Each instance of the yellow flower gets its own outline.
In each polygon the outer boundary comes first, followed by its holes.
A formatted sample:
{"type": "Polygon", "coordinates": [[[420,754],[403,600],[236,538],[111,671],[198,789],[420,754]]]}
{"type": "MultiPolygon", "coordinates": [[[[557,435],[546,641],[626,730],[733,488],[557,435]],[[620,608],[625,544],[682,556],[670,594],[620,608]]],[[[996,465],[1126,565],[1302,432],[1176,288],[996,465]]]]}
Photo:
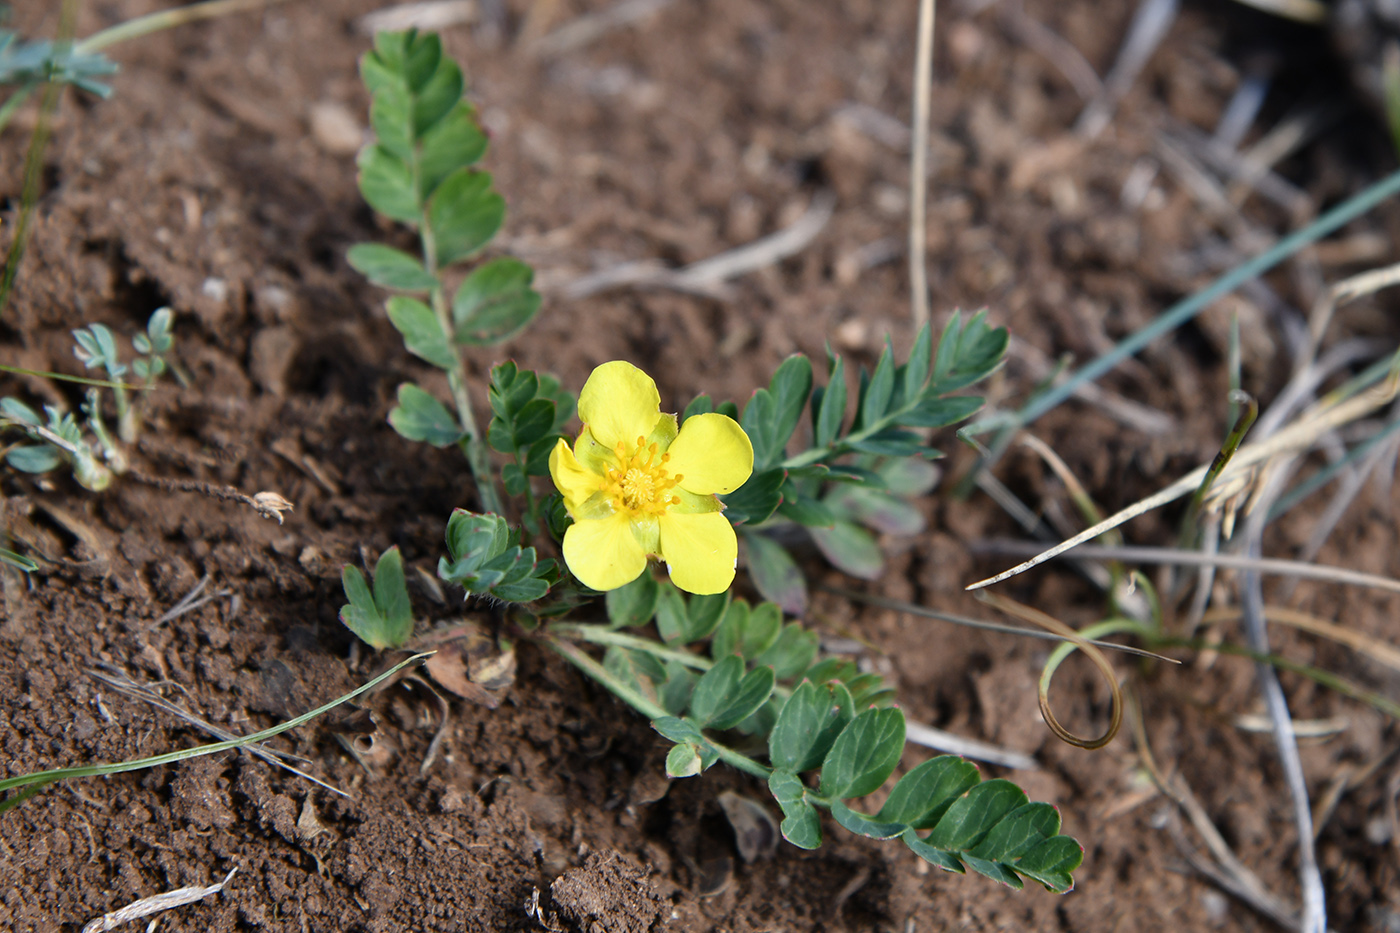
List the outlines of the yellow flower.
{"type": "Polygon", "coordinates": [[[644,571],[649,555],[665,561],[674,585],[697,595],[727,591],[735,574],[737,539],[716,495],[733,492],[747,480],[753,470],[753,450],[746,433],[731,417],[712,413],[693,416],[678,430],[676,415],[660,413],[660,397],[653,379],[628,362],[614,361],[596,367],[582,389],[577,407],[584,426],[572,449],[561,439],[550,456],[550,472],[574,523],[566,531],[562,549],[567,566],[582,583],[596,590],[610,590],[631,582],[644,571]]]}

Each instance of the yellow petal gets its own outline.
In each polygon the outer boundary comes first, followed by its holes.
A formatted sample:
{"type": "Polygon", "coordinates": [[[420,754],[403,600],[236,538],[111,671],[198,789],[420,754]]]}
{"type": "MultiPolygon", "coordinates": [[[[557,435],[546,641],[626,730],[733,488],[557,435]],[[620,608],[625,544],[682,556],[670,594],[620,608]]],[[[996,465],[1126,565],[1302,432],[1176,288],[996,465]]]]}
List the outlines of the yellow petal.
{"type": "Polygon", "coordinates": [[[621,442],[633,447],[638,437],[648,436],[657,425],[660,397],[654,381],[645,373],[626,361],[612,361],[595,368],[583,387],[579,397],[578,410],[580,418],[599,443],[610,449],[621,442]]]}
{"type": "Polygon", "coordinates": [[[754,458],[751,442],[739,424],[729,417],[715,412],[690,417],[682,426],[679,434],[668,450],[670,457],[668,467],[673,474],[683,476],[679,484],[683,489],[700,494],[727,494],[739,488],[752,474],[754,458]]]}
{"type": "Polygon", "coordinates": [[[646,553],[634,534],[631,524],[626,515],[619,514],[600,519],[575,522],[566,530],[563,545],[564,559],[570,570],[580,582],[593,589],[601,591],[611,590],[629,583],[644,571],[647,559],[646,553]]]}
{"type": "Polygon", "coordinates": [[[560,439],[551,453],[549,463],[550,472],[556,486],[559,490],[571,515],[576,518],[581,517],[582,505],[599,490],[602,478],[597,474],[585,468],[576,457],[564,440],[560,439]]]}
{"type": "Polygon", "coordinates": [[[728,589],[734,579],[737,556],[737,539],[732,526],[722,513],[684,514],[669,512],[659,518],[660,555],[667,563],[671,581],[681,589],[694,594],[705,595],[720,593],[728,589]]]}

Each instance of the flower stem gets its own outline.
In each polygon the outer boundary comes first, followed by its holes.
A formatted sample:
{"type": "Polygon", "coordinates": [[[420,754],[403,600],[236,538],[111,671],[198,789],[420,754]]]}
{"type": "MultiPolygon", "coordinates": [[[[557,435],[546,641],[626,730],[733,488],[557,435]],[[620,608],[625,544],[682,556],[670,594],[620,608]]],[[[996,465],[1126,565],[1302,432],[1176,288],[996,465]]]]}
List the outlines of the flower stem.
{"type": "MultiPolygon", "coordinates": [[[[620,680],[580,648],[551,634],[545,637],[549,646],[584,673],[599,683],[619,698],[651,720],[670,717],[670,712],[628,684],[620,680]]],[[[720,744],[706,736],[705,742],[723,761],[739,770],[766,781],[773,771],[737,751],[720,744]]]]}

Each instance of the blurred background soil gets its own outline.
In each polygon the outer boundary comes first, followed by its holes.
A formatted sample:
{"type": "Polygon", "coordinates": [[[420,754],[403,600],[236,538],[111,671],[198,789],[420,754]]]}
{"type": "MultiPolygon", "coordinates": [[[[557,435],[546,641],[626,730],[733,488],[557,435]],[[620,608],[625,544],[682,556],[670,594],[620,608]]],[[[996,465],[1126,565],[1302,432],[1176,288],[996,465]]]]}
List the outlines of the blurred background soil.
{"type": "MultiPolygon", "coordinates": [[[[373,218],[354,185],[368,102],[355,73],[375,0],[297,0],[119,45],[111,100],[68,92],[54,118],[31,241],[0,328],[0,363],[78,374],[69,330],[97,320],[129,338],[162,303],[176,309],[177,357],[194,382],[157,391],[139,464],[144,474],[280,492],[297,505],[281,526],[229,504],[125,481],[100,494],[4,474],[6,526],[44,565],[32,578],[6,577],[0,631],[0,761],[6,774],[162,753],[204,738],[165,714],[104,688],[85,671],[110,664],[145,682],[168,681],[193,711],[240,732],[272,724],[351,689],[384,667],[339,625],[340,569],[394,545],[431,575],[449,510],[475,504],[460,457],[402,441],[384,421],[400,382],[436,378],[405,351],[381,310],[384,297],[344,263],[345,248],[363,239],[412,240],[373,218]],[[169,621],[154,623],[203,579],[222,597],[169,621]]],[[[668,785],[660,737],[558,658],[522,645],[515,683],[497,709],[454,700],[438,753],[422,768],[443,717],[438,699],[410,683],[371,698],[380,725],[373,759],[360,764],[337,742],[335,720],[315,722],[278,740],[346,799],[240,753],[52,787],[0,820],[0,911],[13,931],[67,931],[134,899],[235,874],[224,894],[162,916],[161,931],[622,930],[1253,930],[1272,926],[1191,870],[1173,806],[1153,789],[1129,735],[1094,753],[1060,744],[1042,724],[1034,695],[1044,644],[954,628],[817,592],[807,620],[828,638],[868,642],[911,718],[1035,755],[1040,769],[1006,774],[1058,807],[1087,852],[1075,892],[1063,897],[935,872],[900,845],[856,839],[828,822],[824,848],[741,863],[716,798],[727,789],[764,801],[766,790],[732,771],[668,785]]],[[[915,3],[884,0],[655,2],[643,17],[587,36],[604,0],[478,0],[443,36],[493,137],[487,161],[510,205],[495,251],[530,261],[547,300],[536,325],[505,346],[470,353],[478,399],[491,364],[510,357],[577,387],[597,363],[625,357],[655,375],[669,411],[702,392],[743,401],[793,351],[821,360],[827,344],[861,364],[911,341],[905,248],[915,3]],[[703,295],[628,286],[598,290],[595,274],[632,261],[682,267],[790,226],[831,193],[835,211],[805,249],[703,295]]],[[[1090,134],[1080,117],[1119,54],[1136,6],[1125,1],[942,3],[933,88],[928,263],[936,325],[957,308],[985,308],[1014,334],[1009,363],[986,389],[992,405],[1018,406],[1064,355],[1082,362],[1394,165],[1385,125],[1319,30],[1290,25],[1232,4],[1187,3],[1122,101],[1090,134]],[[1242,85],[1268,75],[1264,106],[1226,141],[1246,148],[1301,114],[1311,131],[1259,184],[1213,183],[1198,160],[1242,85]]],[[[1296,326],[1322,284],[1393,259],[1399,213],[1388,206],[1212,309],[1099,381],[1117,406],[1071,400],[1032,426],[1107,511],[1130,503],[1213,457],[1225,430],[1229,317],[1241,320],[1245,388],[1267,402],[1287,378],[1296,326]]],[[[1192,788],[1239,858],[1286,900],[1296,904],[1295,833],[1270,735],[1240,729],[1239,716],[1261,711],[1249,663],[1185,655],[1182,668],[1145,671],[1144,714],[1158,765],[1192,788]]],[[[1302,749],[1314,799],[1353,773],[1320,829],[1319,847],[1335,928],[1395,930],[1400,920],[1393,796],[1395,724],[1370,708],[1284,675],[1295,717],[1340,720],[1345,728],[1302,749]]],[[[1020,532],[987,496],[953,501],[945,485],[924,507],[929,531],[888,541],[889,572],[871,591],[949,612],[988,616],[962,587],[1014,562],[973,553],[977,542],[1020,532]]],[[[1382,574],[1400,574],[1392,489],[1383,485],[1354,503],[1318,559],[1382,574]]],[[[1273,597],[1376,638],[1395,638],[1396,596],[1312,583],[1273,597]]],[[[1065,565],[1050,564],[1000,589],[1076,626],[1102,617],[1106,600],[1065,565]]],[[[1395,697],[1395,674],[1325,641],[1280,632],[1276,649],[1395,697]]],[[[1071,727],[1089,734],[1105,721],[1108,693],[1089,664],[1073,660],[1057,678],[1054,701],[1071,727]]],[[[1060,482],[1028,451],[1013,449],[996,475],[1036,511],[1074,514],[1060,482]]],[[[16,220],[32,105],[0,137],[5,245],[16,220]]],[[[1375,299],[1341,310],[1332,334],[1395,341],[1394,305],[1375,299]]],[[[79,36],[164,6],[152,0],[91,0],[80,5],[79,36]]],[[[1308,538],[1323,501],[1295,510],[1269,534],[1269,550],[1285,555],[1308,538]]],[[[5,376],[4,395],[76,405],[70,384],[5,376]]],[[[16,3],[13,24],[26,36],[54,35],[57,4],[16,3]]],[[[1130,523],[1131,543],[1172,544],[1179,510],[1130,523]]],[[[418,592],[436,620],[498,624],[482,607],[437,606],[418,592]]],[[[949,434],[949,477],[971,463],[949,434]]],[[[851,585],[812,558],[817,582],[851,585]]]]}

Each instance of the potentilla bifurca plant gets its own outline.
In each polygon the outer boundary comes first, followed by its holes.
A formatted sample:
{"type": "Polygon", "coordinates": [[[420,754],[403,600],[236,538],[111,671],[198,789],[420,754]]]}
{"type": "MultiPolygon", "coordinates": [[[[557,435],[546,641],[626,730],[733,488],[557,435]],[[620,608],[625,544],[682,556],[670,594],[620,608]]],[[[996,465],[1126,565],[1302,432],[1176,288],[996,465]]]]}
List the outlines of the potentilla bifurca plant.
{"type": "MultiPolygon", "coordinates": [[[[882,563],[874,535],[934,483],[924,430],[951,425],[976,411],[982,399],[956,393],[988,376],[1004,357],[1008,334],[978,315],[955,314],[936,343],[925,326],[900,364],[890,343],[848,400],[844,361],[830,354],[825,386],[815,386],[811,361],[795,354],[743,406],[699,396],[678,415],[665,412],[655,381],[631,362],[616,360],[595,368],[576,398],[555,379],[504,363],[491,370],[486,401],[492,418],[479,430],[460,348],[495,343],[525,328],[540,306],[529,267],[511,258],[477,259],[503,222],[505,204],[478,163],[487,141],[463,92],[462,70],[443,53],[436,35],[382,32],[361,63],[375,139],[359,156],[361,192],[374,210],[417,231],[418,255],[377,243],[354,246],[348,259],[373,282],[397,293],[386,307],[408,350],[447,374],[451,406],[415,384],[402,385],[389,422],[408,440],[461,448],[476,484],[481,511],[456,510],[449,519],[438,577],[502,612],[500,640],[525,638],[554,650],[641,714],[671,745],[665,768],[673,779],[699,775],[720,761],[765,781],[783,813],[782,835],[804,849],[822,843],[821,809],[852,833],[902,841],[919,856],[948,871],[974,870],[1018,889],[1027,877],[1058,893],[1069,890],[1083,853],[1050,804],[1033,802],[1010,780],[984,780],[975,765],[954,755],[934,757],[900,776],[877,813],[858,808],[892,776],[905,748],[905,719],[884,679],[844,657],[823,655],[816,634],[786,616],[805,602],[804,578],[785,544],[794,525],[806,530],[836,567],[868,577],[882,563]],[[765,600],[754,604],[733,594],[742,537],[745,575],[765,600]]],[[[412,643],[416,624],[397,547],[379,558],[371,582],[355,567],[345,567],[344,624],[374,649],[396,649],[412,643]]]]}

